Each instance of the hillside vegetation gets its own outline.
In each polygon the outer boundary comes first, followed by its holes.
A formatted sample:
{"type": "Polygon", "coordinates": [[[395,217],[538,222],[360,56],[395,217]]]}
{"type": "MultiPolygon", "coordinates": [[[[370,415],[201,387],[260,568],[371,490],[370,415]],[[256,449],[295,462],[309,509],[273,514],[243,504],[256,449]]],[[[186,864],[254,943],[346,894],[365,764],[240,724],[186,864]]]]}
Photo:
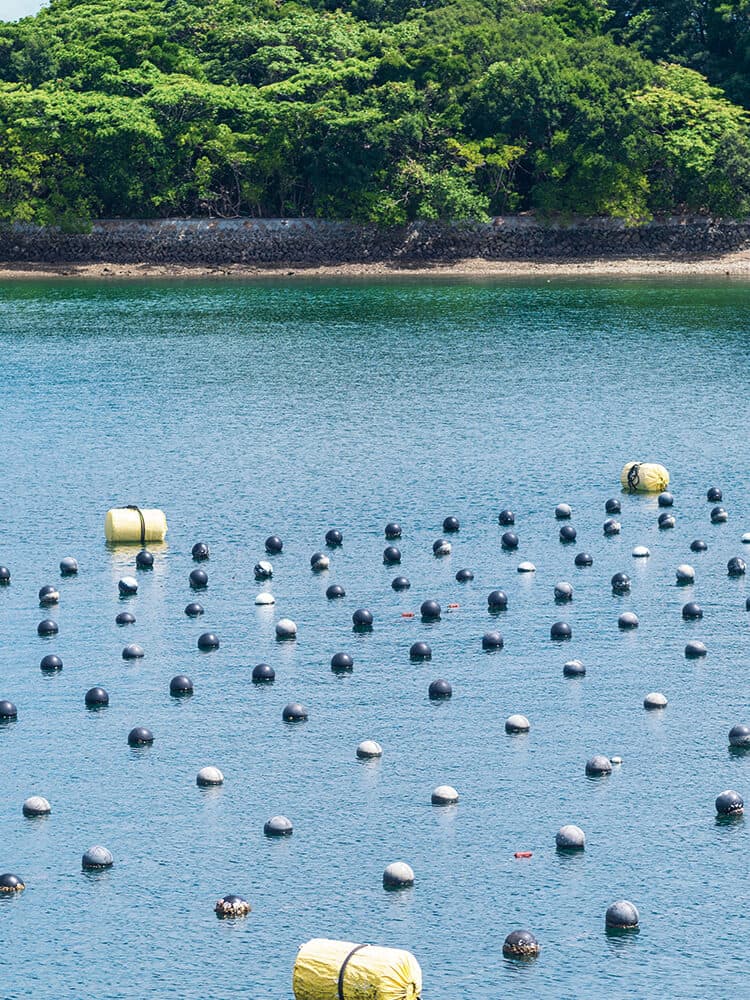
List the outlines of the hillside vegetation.
{"type": "Polygon", "coordinates": [[[750,212],[750,0],[723,3],[620,0],[299,0],[52,0],[49,9],[15,24],[0,24],[0,219],[79,227],[96,217],[152,217],[182,215],[314,216],[400,224],[413,219],[474,219],[531,209],[543,214],[613,215],[639,221],[660,212],[688,211],[730,215],[750,212]]]}

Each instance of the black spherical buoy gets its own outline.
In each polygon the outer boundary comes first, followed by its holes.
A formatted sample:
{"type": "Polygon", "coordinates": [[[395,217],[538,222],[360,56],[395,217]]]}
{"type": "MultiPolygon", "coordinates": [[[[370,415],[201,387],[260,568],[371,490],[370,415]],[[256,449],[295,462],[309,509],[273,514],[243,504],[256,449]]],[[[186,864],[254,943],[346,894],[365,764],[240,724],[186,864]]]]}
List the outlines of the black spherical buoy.
{"type": "Polygon", "coordinates": [[[572,543],[576,539],[577,535],[576,529],[571,524],[565,524],[560,528],[559,535],[560,541],[564,544],[572,543]]]}
{"type": "Polygon", "coordinates": [[[41,659],[40,666],[41,672],[57,672],[63,669],[63,662],[61,658],[54,654],[48,654],[41,659]]]}
{"type": "Polygon", "coordinates": [[[125,611],[126,612],[121,612],[116,616],[115,621],[117,625],[122,626],[136,623],[136,618],[132,613],[125,611]]]}
{"type": "Polygon", "coordinates": [[[515,515],[510,509],[503,509],[498,516],[498,521],[501,526],[509,526],[515,524],[515,515]]]}
{"type": "Polygon", "coordinates": [[[569,640],[572,636],[572,629],[570,625],[561,621],[553,623],[550,629],[550,637],[554,640],[569,640]]]}
{"type": "Polygon", "coordinates": [[[17,718],[17,710],[15,704],[8,700],[0,700],[0,719],[7,720],[17,718]]]}
{"type": "Polygon", "coordinates": [[[657,499],[658,506],[666,508],[668,507],[672,507],[674,503],[674,497],[669,491],[665,491],[660,493],[657,499]]]}
{"type": "Polygon", "coordinates": [[[588,552],[580,552],[575,556],[574,563],[577,567],[590,567],[593,563],[593,558],[588,552]]]}
{"type": "Polygon", "coordinates": [[[362,631],[367,631],[372,629],[373,625],[373,616],[367,609],[357,609],[352,616],[353,625],[355,630],[362,631]]]}
{"type": "Polygon", "coordinates": [[[608,518],[603,524],[603,532],[605,536],[610,537],[619,534],[621,530],[621,523],[612,518],[608,518]]]}
{"type": "Polygon", "coordinates": [[[251,906],[244,898],[234,894],[228,894],[216,901],[214,908],[215,913],[219,919],[234,918],[239,918],[247,916],[251,911],[251,906]]]}
{"type": "Polygon", "coordinates": [[[745,609],[748,611],[750,611],[750,597],[748,597],[747,599],[746,597],[745,609]]]}
{"type": "Polygon", "coordinates": [[[569,520],[572,516],[572,510],[569,504],[565,503],[559,503],[555,509],[555,518],[558,520],[569,520]]]}
{"type": "Polygon", "coordinates": [[[566,603],[572,601],[574,592],[571,584],[566,581],[559,581],[554,588],[554,596],[556,603],[566,603]]]}
{"type": "Polygon", "coordinates": [[[621,513],[621,503],[619,499],[615,498],[609,498],[605,503],[605,512],[610,515],[617,514],[621,513]]]}
{"type": "Polygon", "coordinates": [[[132,643],[123,648],[122,654],[122,658],[126,660],[137,659],[142,659],[145,655],[144,649],[138,644],[132,643]]]}
{"type": "Polygon", "coordinates": [[[434,542],[432,547],[433,553],[436,557],[440,557],[448,555],[451,553],[452,549],[451,543],[441,537],[434,542]]]}
{"type": "Polygon", "coordinates": [[[254,575],[256,580],[263,580],[272,578],[273,574],[273,568],[271,563],[264,560],[262,560],[254,565],[254,575]]]}
{"type": "Polygon", "coordinates": [[[746,563],[741,557],[732,557],[727,564],[727,572],[730,577],[736,577],[745,575],[746,571],[746,563]]]}
{"type": "Polygon", "coordinates": [[[508,601],[507,594],[501,590],[495,590],[489,594],[487,599],[488,603],[488,609],[492,611],[505,610],[508,605],[508,601]]]}
{"type": "Polygon", "coordinates": [[[658,526],[660,530],[665,530],[674,528],[677,520],[670,514],[665,512],[658,517],[658,526]]]}
{"type": "Polygon", "coordinates": [[[343,542],[343,536],[341,531],[337,529],[330,529],[326,532],[325,539],[326,545],[332,548],[336,548],[341,546],[343,542]]]}
{"type": "Polygon", "coordinates": [[[474,579],[474,573],[469,569],[465,568],[457,571],[455,578],[457,582],[469,582],[474,579]]]}
{"type": "Polygon", "coordinates": [[[0,893],[15,893],[22,892],[25,888],[25,884],[20,876],[10,873],[0,873],[0,893]]]}
{"type": "Polygon", "coordinates": [[[275,630],[277,641],[292,641],[296,640],[298,628],[296,624],[293,620],[286,618],[282,618],[276,622],[275,630]]]}
{"type": "Polygon", "coordinates": [[[412,644],[410,648],[410,659],[413,661],[422,661],[431,660],[432,656],[432,650],[428,643],[421,641],[417,641],[412,644]]]}
{"type": "Polygon", "coordinates": [[[154,562],[154,555],[146,549],[141,549],[136,555],[136,564],[139,569],[149,569],[153,568],[154,562]]]}
{"type": "Polygon", "coordinates": [[[292,835],[293,831],[293,825],[288,818],[279,815],[271,818],[264,824],[263,832],[266,837],[287,837],[292,835]]]}
{"type": "Polygon", "coordinates": [[[700,539],[696,539],[691,542],[690,547],[691,551],[696,552],[703,552],[707,551],[708,547],[706,542],[700,539]]]}
{"type": "Polygon", "coordinates": [[[523,959],[535,958],[540,953],[540,947],[538,941],[530,931],[519,929],[508,934],[503,944],[503,955],[508,958],[523,959]]]}
{"type": "Polygon", "coordinates": [[[310,565],[313,572],[318,573],[328,570],[330,566],[330,560],[328,556],[321,552],[315,552],[310,558],[310,565]]]}
{"type": "Polygon", "coordinates": [[[397,576],[392,582],[391,587],[396,591],[400,591],[409,589],[411,585],[409,579],[403,576],[397,576]]]}
{"type": "Polygon", "coordinates": [[[452,688],[449,682],[443,679],[434,680],[429,686],[428,693],[430,700],[438,700],[447,699],[452,696],[452,688]]]}
{"type": "Polygon", "coordinates": [[[185,675],[176,675],[171,679],[169,687],[170,693],[173,697],[181,697],[193,694],[194,688],[192,680],[185,675]]]}
{"type": "Polygon", "coordinates": [[[695,602],[692,601],[685,604],[682,609],[682,617],[686,620],[695,620],[703,618],[703,609],[695,602]]]}
{"type": "Polygon", "coordinates": [[[219,648],[220,643],[217,635],[212,632],[207,632],[200,635],[197,641],[198,648],[202,650],[211,650],[219,648]]]}
{"type": "Polygon", "coordinates": [[[330,662],[331,670],[336,673],[352,672],[354,663],[353,658],[348,654],[344,652],[340,652],[333,655],[330,662]]]}
{"type": "Polygon", "coordinates": [[[441,607],[438,601],[427,599],[421,605],[420,610],[421,616],[424,621],[434,621],[440,619],[441,615],[441,607]]]}
{"type": "Polygon", "coordinates": [[[598,753],[587,761],[585,767],[585,773],[589,776],[599,776],[612,774],[612,764],[610,760],[607,756],[598,753]]]}
{"type": "Polygon", "coordinates": [[[711,510],[710,515],[711,523],[716,524],[725,523],[728,519],[728,513],[722,506],[716,506],[711,510]]]}
{"type": "Polygon", "coordinates": [[[500,632],[494,631],[489,631],[482,636],[482,648],[485,650],[498,650],[503,648],[504,644],[504,639],[500,632]]]}
{"type": "Polygon", "coordinates": [[[516,533],[511,531],[508,531],[502,534],[501,541],[502,548],[510,551],[518,548],[519,543],[519,539],[516,533]]]}
{"type": "Polygon", "coordinates": [[[145,727],[135,727],[128,733],[128,742],[130,746],[138,746],[149,745],[154,742],[154,737],[151,731],[145,727]]]}
{"type": "Polygon", "coordinates": [[[735,790],[727,790],[719,794],[715,801],[715,808],[718,815],[723,816],[739,815],[743,813],[744,809],[744,803],[742,797],[735,790]]]}
{"type": "Polygon", "coordinates": [[[205,589],[208,585],[208,575],[205,570],[199,569],[194,569],[189,575],[189,582],[191,589],[196,590],[205,589]]]}
{"type": "Polygon", "coordinates": [[[633,931],[638,928],[639,920],[639,914],[637,908],[630,902],[626,900],[620,900],[610,905],[607,909],[605,915],[605,926],[607,930],[611,932],[626,931],[633,931]]]}
{"type": "Polygon", "coordinates": [[[703,642],[696,640],[690,640],[685,647],[684,654],[687,659],[696,659],[705,657],[707,654],[707,648],[703,642]]]}
{"type": "Polygon", "coordinates": [[[48,606],[58,604],[60,596],[57,588],[53,585],[46,585],[41,587],[38,593],[39,602],[41,606],[48,606]]]}
{"type": "Polygon", "coordinates": [[[383,563],[386,565],[393,565],[401,563],[401,551],[395,546],[387,546],[383,553],[383,563]]]}
{"type": "Polygon", "coordinates": [[[39,636],[45,636],[54,635],[59,632],[59,628],[56,622],[50,619],[47,619],[40,622],[37,627],[37,632],[39,636]]]}
{"type": "Polygon", "coordinates": [[[586,675],[586,669],[583,663],[577,659],[573,659],[566,662],[563,667],[563,675],[566,677],[581,677],[586,675]]]}
{"type": "Polygon", "coordinates": [[[282,714],[283,721],[290,722],[295,722],[306,721],[308,718],[308,713],[306,708],[299,703],[289,703],[284,707],[282,714]]]}
{"type": "Polygon", "coordinates": [[[270,683],[274,681],[275,677],[275,671],[271,666],[265,663],[260,663],[253,668],[252,675],[252,679],[253,683],[270,683]]]}
{"type": "Polygon", "coordinates": [[[185,606],[184,613],[189,617],[200,617],[204,612],[204,608],[200,603],[192,602],[185,606]]]}
{"type": "Polygon", "coordinates": [[[89,708],[99,708],[106,707],[109,703],[109,696],[106,690],[98,685],[89,689],[85,695],[85,705],[89,708]]]}
{"type": "Polygon", "coordinates": [[[623,612],[618,619],[618,627],[622,630],[631,630],[639,627],[639,620],[636,614],[632,612],[623,612]]]}
{"type": "Polygon", "coordinates": [[[443,522],[443,532],[449,533],[458,532],[460,528],[460,521],[454,516],[447,516],[443,522]]]}
{"type": "Polygon", "coordinates": [[[68,576],[77,575],[79,567],[76,559],[72,557],[66,557],[61,560],[59,566],[61,576],[68,576]]]}
{"type": "Polygon", "coordinates": [[[556,847],[557,851],[564,853],[571,852],[576,852],[585,850],[585,833],[581,828],[573,824],[567,824],[559,829],[555,837],[556,847]]]}
{"type": "Polygon", "coordinates": [[[623,572],[616,572],[611,579],[611,586],[613,593],[622,594],[629,592],[631,587],[631,581],[628,575],[623,572]]]}
{"type": "Polygon", "coordinates": [[[10,572],[8,568],[4,566],[0,566],[0,585],[4,586],[10,584],[11,580],[11,576],[10,572]]]}
{"type": "Polygon", "coordinates": [[[210,552],[209,551],[209,546],[203,542],[197,542],[192,547],[191,553],[194,561],[204,561],[209,559],[210,552]]]}
{"type": "Polygon", "coordinates": [[[707,491],[707,501],[713,503],[720,503],[723,498],[721,489],[717,487],[710,487],[707,491]]]}
{"type": "Polygon", "coordinates": [[[196,784],[200,787],[216,787],[224,784],[224,776],[218,767],[208,765],[199,770],[196,777],[196,784]]]}
{"type": "Polygon", "coordinates": [[[270,554],[277,553],[281,553],[283,549],[283,542],[277,535],[270,535],[265,542],[265,550],[270,554]]]}
{"type": "Polygon", "coordinates": [[[326,596],[329,600],[334,599],[343,598],[345,595],[345,590],[343,586],[336,584],[331,584],[326,590],[326,596]]]}
{"type": "Polygon", "coordinates": [[[396,522],[389,522],[385,527],[385,537],[388,539],[399,539],[402,535],[401,525],[396,522]]]}
{"type": "Polygon", "coordinates": [[[750,726],[740,724],[732,726],[729,732],[729,743],[731,747],[745,749],[750,748],[750,726]]]}
{"type": "Polygon", "coordinates": [[[114,863],[113,857],[110,851],[106,848],[100,845],[95,845],[88,849],[82,856],[82,869],[85,871],[101,871],[112,867],[114,863]]]}

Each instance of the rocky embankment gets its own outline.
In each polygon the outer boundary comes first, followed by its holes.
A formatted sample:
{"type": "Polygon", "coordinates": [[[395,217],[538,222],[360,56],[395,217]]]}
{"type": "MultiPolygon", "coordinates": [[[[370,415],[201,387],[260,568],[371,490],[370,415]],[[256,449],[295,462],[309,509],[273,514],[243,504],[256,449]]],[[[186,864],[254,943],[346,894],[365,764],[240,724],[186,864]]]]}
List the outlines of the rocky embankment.
{"type": "Polygon", "coordinates": [[[405,266],[480,258],[490,261],[548,261],[565,262],[621,258],[651,260],[717,256],[750,248],[750,221],[716,220],[701,217],[669,218],[634,227],[611,219],[590,219],[550,224],[525,216],[500,217],[487,224],[415,223],[405,227],[388,229],[350,223],[303,219],[230,219],[104,220],[95,222],[90,232],[82,234],[20,225],[0,232],[0,261],[11,263],[77,263],[290,266],[365,264],[386,261],[405,266]]]}

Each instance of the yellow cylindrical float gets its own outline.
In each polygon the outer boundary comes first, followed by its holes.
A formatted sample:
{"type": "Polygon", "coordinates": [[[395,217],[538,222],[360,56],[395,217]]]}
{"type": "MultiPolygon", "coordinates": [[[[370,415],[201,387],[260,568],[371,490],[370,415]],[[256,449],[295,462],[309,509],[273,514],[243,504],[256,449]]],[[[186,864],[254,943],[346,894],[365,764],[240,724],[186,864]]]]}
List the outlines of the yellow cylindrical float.
{"type": "Polygon", "coordinates": [[[665,491],[670,481],[669,472],[665,467],[656,463],[647,463],[629,462],[623,467],[620,478],[622,486],[632,492],[660,492],[665,491]]]}
{"type": "Polygon", "coordinates": [[[131,506],[109,509],[105,517],[105,534],[107,541],[114,543],[138,543],[144,545],[148,542],[163,542],[168,529],[165,513],[159,509],[143,509],[131,504],[131,506]]]}
{"type": "Polygon", "coordinates": [[[421,996],[422,982],[421,969],[415,957],[409,951],[328,939],[313,939],[300,947],[293,970],[293,989],[296,1000],[417,1000],[421,996]]]}

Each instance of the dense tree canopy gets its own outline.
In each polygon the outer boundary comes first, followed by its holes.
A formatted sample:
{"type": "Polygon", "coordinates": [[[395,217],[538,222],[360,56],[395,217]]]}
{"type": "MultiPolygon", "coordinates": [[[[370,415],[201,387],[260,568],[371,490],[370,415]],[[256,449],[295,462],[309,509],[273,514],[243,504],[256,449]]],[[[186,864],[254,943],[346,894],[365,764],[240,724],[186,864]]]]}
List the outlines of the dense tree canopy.
{"type": "Polygon", "coordinates": [[[52,0],[48,9],[14,24],[0,24],[0,219],[78,227],[93,217],[194,215],[319,216],[399,224],[414,219],[464,219],[529,209],[548,214],[605,214],[636,220],[676,209],[735,215],[750,211],[750,119],[743,107],[750,97],[750,2],[604,0],[117,0],[52,0]]]}

